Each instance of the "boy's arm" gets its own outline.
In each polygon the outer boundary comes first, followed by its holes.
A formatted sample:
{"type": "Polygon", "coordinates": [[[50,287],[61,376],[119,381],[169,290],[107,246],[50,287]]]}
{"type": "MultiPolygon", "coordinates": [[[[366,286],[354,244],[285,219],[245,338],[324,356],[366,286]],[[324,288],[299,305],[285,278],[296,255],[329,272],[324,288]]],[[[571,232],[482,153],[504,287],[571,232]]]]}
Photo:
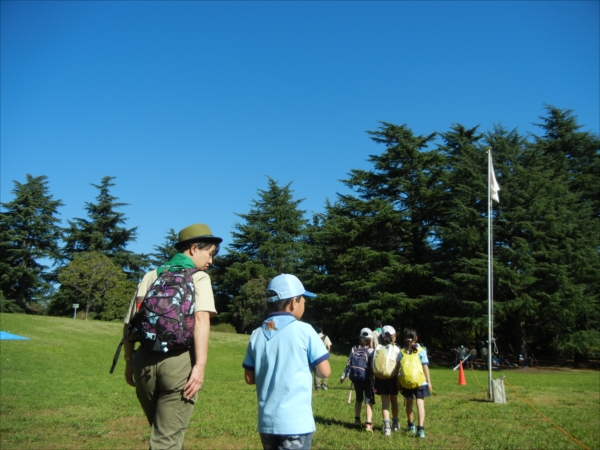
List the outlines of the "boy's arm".
{"type": "Polygon", "coordinates": [[[245,382],[249,385],[254,385],[256,384],[255,380],[255,376],[254,371],[248,370],[250,369],[245,369],[245,382]]]}
{"type": "Polygon", "coordinates": [[[331,372],[331,368],[328,360],[326,359],[320,363],[315,366],[315,373],[317,377],[322,378],[326,378],[330,376],[331,372]]]}

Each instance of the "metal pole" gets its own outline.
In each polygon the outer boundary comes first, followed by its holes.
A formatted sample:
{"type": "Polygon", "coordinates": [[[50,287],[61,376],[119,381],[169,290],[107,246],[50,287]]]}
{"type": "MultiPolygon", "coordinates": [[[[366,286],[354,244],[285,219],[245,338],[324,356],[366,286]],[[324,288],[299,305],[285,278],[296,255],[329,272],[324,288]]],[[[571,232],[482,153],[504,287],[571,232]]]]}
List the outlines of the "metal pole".
{"type": "Polygon", "coordinates": [[[488,398],[492,400],[493,391],[492,382],[492,357],[491,353],[492,333],[492,313],[493,309],[492,305],[493,297],[492,292],[493,288],[492,283],[492,273],[493,268],[492,259],[492,229],[491,206],[492,201],[491,196],[491,173],[492,169],[491,156],[491,148],[488,148],[488,398]]]}

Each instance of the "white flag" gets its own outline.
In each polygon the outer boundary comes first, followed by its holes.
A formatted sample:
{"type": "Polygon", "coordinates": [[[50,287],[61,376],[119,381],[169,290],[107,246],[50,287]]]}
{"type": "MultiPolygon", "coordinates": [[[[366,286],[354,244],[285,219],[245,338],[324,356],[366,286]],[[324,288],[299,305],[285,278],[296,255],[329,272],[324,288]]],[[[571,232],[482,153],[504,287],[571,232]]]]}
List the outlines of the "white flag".
{"type": "Polygon", "coordinates": [[[490,167],[489,180],[491,191],[491,198],[497,202],[499,203],[499,196],[498,192],[500,188],[499,184],[497,183],[494,171],[493,164],[490,157],[490,161],[489,166],[490,167]]]}

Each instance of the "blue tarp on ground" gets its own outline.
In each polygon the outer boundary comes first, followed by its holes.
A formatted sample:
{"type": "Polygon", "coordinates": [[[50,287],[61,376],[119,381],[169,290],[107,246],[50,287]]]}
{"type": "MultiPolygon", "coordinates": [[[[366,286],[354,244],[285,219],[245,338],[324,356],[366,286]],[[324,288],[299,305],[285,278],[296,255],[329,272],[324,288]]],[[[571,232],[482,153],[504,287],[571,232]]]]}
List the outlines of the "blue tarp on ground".
{"type": "Polygon", "coordinates": [[[30,338],[20,336],[8,333],[4,331],[0,331],[0,340],[29,340],[30,338]]]}

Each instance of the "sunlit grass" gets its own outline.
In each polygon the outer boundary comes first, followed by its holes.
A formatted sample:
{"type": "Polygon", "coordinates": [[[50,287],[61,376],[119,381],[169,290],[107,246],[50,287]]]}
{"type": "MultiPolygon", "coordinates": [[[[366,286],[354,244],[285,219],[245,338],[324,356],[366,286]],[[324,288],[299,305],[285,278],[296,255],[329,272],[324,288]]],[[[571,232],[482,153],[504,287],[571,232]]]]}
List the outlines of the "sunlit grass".
{"type": "MultiPolygon", "coordinates": [[[[108,373],[122,327],[116,323],[9,314],[0,314],[0,330],[32,338],[28,341],[0,341],[0,445],[1,449],[72,449],[87,448],[124,449],[147,449],[149,430],[133,389],[125,383],[122,374],[125,365],[120,361],[114,375],[108,373]]],[[[558,448],[571,449],[582,448],[545,420],[506,386],[507,405],[486,402],[487,372],[466,371],[467,386],[458,386],[458,373],[448,368],[432,367],[432,380],[437,395],[426,400],[426,440],[419,440],[401,433],[388,437],[382,435],[380,403],[376,404],[374,418],[375,433],[371,434],[352,427],[354,407],[347,405],[348,383],[340,385],[338,379],[346,360],[345,354],[333,354],[331,361],[333,370],[329,391],[314,392],[313,405],[317,428],[313,443],[314,449],[467,448],[558,448]]],[[[244,383],[242,364],[248,336],[212,332],[205,385],[186,435],[186,448],[229,449],[261,448],[256,429],[256,400],[254,388],[244,383]]],[[[532,405],[589,448],[600,448],[600,371],[509,370],[495,376],[505,375],[508,382],[532,405]]],[[[400,399],[400,423],[405,424],[404,408],[400,399]]]]}

